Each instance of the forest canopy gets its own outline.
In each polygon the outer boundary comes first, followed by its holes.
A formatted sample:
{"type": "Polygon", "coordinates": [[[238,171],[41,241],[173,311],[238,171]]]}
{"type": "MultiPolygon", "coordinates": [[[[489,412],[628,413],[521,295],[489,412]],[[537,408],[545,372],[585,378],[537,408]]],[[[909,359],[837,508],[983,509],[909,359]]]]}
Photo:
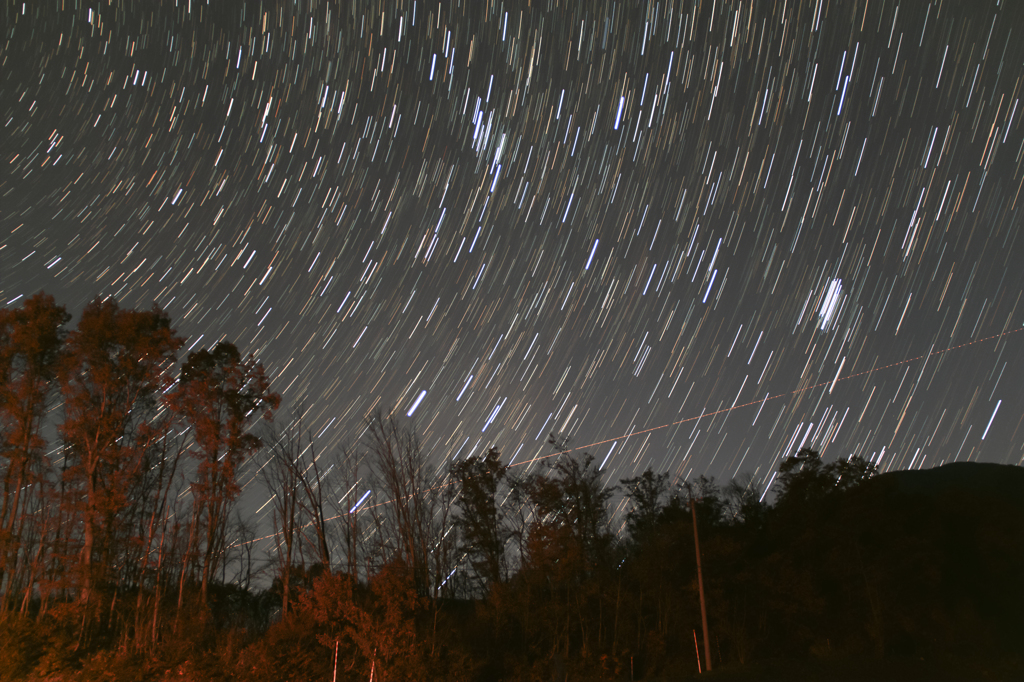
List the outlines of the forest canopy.
{"type": "Polygon", "coordinates": [[[226,340],[179,357],[184,342],[162,309],[132,310],[107,297],[87,304],[74,328],[66,309],[42,292],[0,315],[0,679],[376,679],[682,679],[713,667],[756,670],[764,661],[923,661],[953,675],[964,666],[1009,679],[1020,669],[1019,641],[1024,634],[1024,542],[1024,471],[1014,466],[967,464],[881,475],[859,456],[828,459],[807,447],[781,460],[769,492],[746,477],[721,484],[702,475],[686,481],[652,470],[622,481],[609,481],[591,454],[570,452],[565,438],[552,433],[553,456],[524,474],[493,447],[450,463],[436,463],[410,424],[381,409],[366,414],[359,437],[337,450],[321,450],[295,406],[287,420],[262,364],[226,340]],[[265,521],[239,505],[242,470],[254,471],[267,500],[265,521]]]}

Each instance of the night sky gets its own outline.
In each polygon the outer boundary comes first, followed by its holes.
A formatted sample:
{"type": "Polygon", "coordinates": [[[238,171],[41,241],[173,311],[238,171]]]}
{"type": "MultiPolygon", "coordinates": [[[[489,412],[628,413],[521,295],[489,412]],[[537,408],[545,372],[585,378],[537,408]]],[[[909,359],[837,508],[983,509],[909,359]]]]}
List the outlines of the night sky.
{"type": "Polygon", "coordinates": [[[284,402],[282,418],[302,407],[322,451],[356,439],[370,409],[395,407],[414,424],[436,465],[495,447],[522,470],[537,470],[552,430],[594,455],[613,482],[651,468],[681,477],[704,473],[724,482],[740,473],[767,483],[782,457],[808,445],[830,459],[861,454],[885,470],[928,467],[955,460],[1022,463],[1023,313],[1024,14],[1020,3],[859,1],[697,2],[283,2],[36,0],[4,3],[1,69],[0,303],[10,306],[43,289],[76,314],[95,296],[116,296],[123,307],[163,307],[187,342],[181,354],[227,339],[262,360],[284,402]]]}

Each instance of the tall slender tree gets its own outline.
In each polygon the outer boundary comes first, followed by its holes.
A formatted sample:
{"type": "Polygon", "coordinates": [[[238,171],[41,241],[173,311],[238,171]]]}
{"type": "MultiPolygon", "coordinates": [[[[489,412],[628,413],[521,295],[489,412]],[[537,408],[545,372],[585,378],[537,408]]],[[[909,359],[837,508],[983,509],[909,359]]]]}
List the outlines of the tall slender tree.
{"type": "Polygon", "coordinates": [[[507,573],[507,563],[505,559],[505,547],[511,533],[504,522],[504,514],[497,501],[498,488],[503,484],[508,466],[502,463],[498,449],[491,448],[483,455],[470,457],[452,464],[452,474],[458,483],[458,495],[456,503],[459,513],[455,520],[462,542],[460,550],[466,554],[484,592],[489,586],[503,581],[507,573]]]}
{"type": "Polygon", "coordinates": [[[106,579],[106,567],[111,566],[116,548],[111,546],[124,509],[132,502],[130,492],[144,471],[144,454],[159,440],[168,422],[162,395],[174,383],[171,371],[183,339],[175,335],[168,316],[156,306],[150,311],[121,309],[114,299],[96,299],[85,307],[76,329],[70,333],[58,374],[65,407],[65,418],[59,429],[65,443],[66,471],[71,494],[64,499],[81,525],[79,598],[87,603],[95,586],[106,579]]]}
{"type": "Polygon", "coordinates": [[[378,411],[368,418],[363,440],[377,489],[386,496],[386,503],[375,508],[375,522],[380,530],[378,560],[373,572],[377,572],[383,564],[392,561],[402,561],[411,569],[418,592],[436,598],[451,569],[452,538],[447,534],[449,517],[452,507],[452,488],[446,485],[442,475],[429,463],[415,430],[404,425],[394,416],[378,411]]]}
{"type": "Polygon", "coordinates": [[[276,519],[286,513],[294,516],[300,555],[307,545],[317,565],[328,571],[331,565],[331,552],[327,529],[328,511],[333,508],[328,490],[327,471],[334,468],[333,463],[325,468],[317,451],[315,442],[310,432],[303,433],[303,409],[299,408],[297,417],[280,432],[271,429],[267,439],[270,443],[267,463],[261,469],[261,475],[268,489],[274,497],[275,523],[279,541],[285,526],[276,519]]]}
{"type": "Polygon", "coordinates": [[[360,475],[361,459],[358,448],[340,446],[336,463],[338,488],[346,492],[338,498],[338,504],[336,516],[340,521],[341,549],[341,559],[344,572],[351,576],[358,576],[364,554],[363,549],[364,541],[359,514],[360,508],[371,491],[363,491],[360,485],[362,480],[360,475]]]}
{"type": "MultiPolygon", "coordinates": [[[[325,570],[330,570],[331,562],[331,553],[327,529],[327,521],[330,502],[330,498],[325,496],[325,491],[331,490],[327,480],[327,472],[323,467],[311,436],[307,434],[308,444],[298,462],[302,467],[299,482],[303,493],[299,503],[305,514],[307,520],[306,527],[312,531],[312,538],[306,541],[314,545],[314,555],[319,565],[325,570]]],[[[310,538],[308,533],[304,536],[310,538]]]]}
{"type": "MultiPolygon", "coordinates": [[[[156,634],[165,580],[168,532],[174,512],[175,501],[185,484],[183,475],[179,475],[187,441],[181,433],[170,432],[164,434],[152,452],[147,465],[147,481],[150,487],[142,520],[144,525],[140,533],[140,559],[134,583],[137,587],[135,617],[136,644],[142,649],[156,643],[156,634]],[[152,628],[144,627],[143,619],[148,618],[149,609],[144,608],[148,597],[152,600],[152,628]]],[[[168,418],[174,418],[173,412],[168,418]]]]}
{"type": "Polygon", "coordinates": [[[640,476],[620,481],[626,488],[626,495],[631,506],[626,513],[626,528],[634,547],[639,547],[655,529],[663,508],[663,499],[668,491],[668,473],[656,474],[649,468],[640,476]]]}
{"type": "Polygon", "coordinates": [[[600,577],[610,565],[614,538],[609,529],[607,504],[616,487],[603,487],[603,473],[594,462],[593,456],[585,453],[578,458],[562,453],[550,467],[549,475],[535,474],[529,481],[529,492],[535,516],[530,527],[522,574],[535,602],[530,604],[531,613],[524,613],[522,621],[533,623],[523,628],[532,632],[536,646],[545,641],[552,654],[570,655],[576,647],[584,658],[601,639],[599,613],[601,608],[600,577]]]}
{"type": "Polygon", "coordinates": [[[251,356],[243,359],[234,344],[222,342],[213,348],[190,353],[182,368],[180,381],[171,402],[193,431],[195,447],[192,453],[199,461],[192,489],[194,509],[191,553],[201,557],[201,599],[206,602],[210,580],[216,573],[223,557],[230,509],[240,491],[237,479],[238,466],[262,444],[260,438],[248,430],[258,416],[271,420],[281,397],[271,391],[262,365],[251,356]]]}
{"type": "Polygon", "coordinates": [[[571,541],[580,551],[584,570],[588,570],[601,559],[613,539],[608,526],[608,502],[617,490],[616,486],[605,487],[602,480],[604,472],[596,466],[592,455],[585,453],[579,458],[562,455],[552,464],[550,476],[536,475],[531,482],[531,496],[536,508],[535,533],[542,534],[545,528],[565,531],[571,541]]]}
{"type": "Polygon", "coordinates": [[[278,567],[278,576],[281,592],[281,612],[284,617],[289,613],[291,598],[291,578],[296,555],[297,543],[302,531],[303,520],[300,507],[301,484],[299,479],[303,476],[301,428],[301,423],[288,426],[282,434],[274,436],[269,446],[270,458],[260,470],[260,475],[271,496],[272,515],[278,567]]]}
{"type": "MultiPolygon", "coordinates": [[[[3,474],[0,504],[0,591],[6,598],[0,600],[0,610],[5,609],[14,592],[16,566],[27,564],[22,534],[26,522],[32,515],[25,512],[31,504],[40,505],[42,485],[29,485],[45,483],[47,461],[44,457],[46,442],[42,434],[45,415],[54,386],[59,355],[65,336],[63,326],[70,318],[64,307],[56,305],[52,296],[40,292],[25,301],[19,309],[0,309],[0,460],[3,474]],[[35,491],[36,499],[29,501],[23,497],[23,491],[35,491]]],[[[37,528],[36,535],[39,542],[43,541],[37,528]]]]}

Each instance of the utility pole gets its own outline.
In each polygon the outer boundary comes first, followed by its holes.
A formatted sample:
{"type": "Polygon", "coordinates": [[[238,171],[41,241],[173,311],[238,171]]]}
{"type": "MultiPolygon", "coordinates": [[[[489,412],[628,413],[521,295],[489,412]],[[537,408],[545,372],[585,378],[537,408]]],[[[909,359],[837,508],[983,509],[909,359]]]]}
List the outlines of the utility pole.
{"type": "Polygon", "coordinates": [[[701,556],[700,552],[695,501],[694,497],[690,495],[690,503],[693,522],[698,584],[701,612],[704,643],[705,659],[705,668],[710,671],[712,667],[711,655],[706,606],[702,575],[701,556]]]}

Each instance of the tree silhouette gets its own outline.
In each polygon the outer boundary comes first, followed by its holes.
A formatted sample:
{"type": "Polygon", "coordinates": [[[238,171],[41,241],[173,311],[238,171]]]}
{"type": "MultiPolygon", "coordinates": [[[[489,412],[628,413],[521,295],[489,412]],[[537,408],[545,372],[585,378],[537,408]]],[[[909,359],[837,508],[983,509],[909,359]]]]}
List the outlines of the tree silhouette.
{"type": "Polygon", "coordinates": [[[325,478],[310,433],[303,440],[301,416],[278,433],[269,435],[269,458],[260,470],[260,475],[271,497],[278,568],[278,579],[281,587],[282,613],[287,614],[290,609],[293,568],[305,572],[305,546],[309,547],[314,558],[314,571],[330,571],[331,559],[326,524],[325,478]]]}
{"type": "Polygon", "coordinates": [[[375,573],[385,564],[397,561],[403,562],[410,570],[419,593],[436,599],[451,570],[454,539],[447,534],[455,489],[443,482],[443,474],[430,464],[416,432],[399,421],[393,414],[386,415],[378,409],[366,420],[363,444],[374,481],[374,491],[383,494],[386,503],[373,506],[374,522],[378,528],[375,573]]]}
{"type": "Polygon", "coordinates": [[[819,452],[805,446],[792,456],[787,458],[780,464],[778,480],[779,489],[777,503],[781,507],[798,507],[811,504],[838,490],[847,490],[855,487],[875,474],[877,468],[859,456],[854,456],[846,460],[839,460],[825,464],[819,452]]]}
{"type": "Polygon", "coordinates": [[[462,539],[460,550],[465,553],[474,571],[479,578],[484,594],[489,586],[503,581],[506,576],[505,546],[511,533],[504,523],[504,514],[496,498],[507,472],[507,466],[500,461],[500,451],[491,447],[484,455],[470,457],[452,464],[452,474],[458,482],[458,495],[456,502],[459,512],[455,522],[462,539]]]}
{"type": "Polygon", "coordinates": [[[515,475],[494,448],[449,465],[431,459],[411,426],[379,411],[366,420],[359,442],[325,463],[297,419],[280,434],[256,438],[254,424],[279,406],[260,365],[227,342],[189,355],[174,385],[175,354],[182,344],[162,310],[122,310],[113,299],[92,301],[73,330],[63,332],[68,315],[43,293],[0,315],[0,678],[145,679],[170,676],[209,679],[324,679],[334,657],[341,679],[409,679],[660,679],[693,669],[694,632],[702,623],[695,552],[699,540],[709,639],[704,662],[773,666],[809,665],[869,679],[1020,679],[1024,564],[1024,469],[972,462],[882,474],[860,456],[826,461],[809,447],[782,461],[769,502],[759,480],[742,478],[721,486],[701,475],[669,488],[670,474],[651,471],[626,480],[619,538],[609,523],[613,493],[591,455],[572,456],[566,436],[551,434],[557,454],[538,472],[515,475]],[[257,518],[228,524],[243,462],[268,444],[272,453],[261,460],[280,541],[275,585],[261,593],[255,565],[269,563],[257,518]],[[203,602],[168,619],[175,583],[179,602],[202,580],[203,602]],[[277,595],[284,596],[286,616],[270,624],[277,595]],[[343,558],[345,573],[330,571],[333,553],[343,558]],[[336,504],[342,513],[331,519],[326,510],[336,504]],[[229,581],[232,556],[240,569],[229,581]]]}
{"type": "Polygon", "coordinates": [[[270,493],[278,569],[275,585],[280,585],[281,607],[282,617],[286,617],[290,611],[292,569],[296,554],[297,537],[301,532],[302,520],[299,507],[301,467],[300,461],[302,449],[301,432],[289,427],[270,444],[270,458],[260,470],[260,475],[270,493]]]}
{"type": "Polygon", "coordinates": [[[582,557],[588,566],[598,562],[612,539],[608,526],[608,502],[617,490],[615,486],[605,487],[602,480],[604,472],[596,468],[593,455],[584,453],[582,457],[562,456],[550,466],[550,476],[538,475],[531,480],[531,497],[536,509],[535,531],[552,530],[565,530],[582,553],[582,557]]]}
{"type": "Polygon", "coordinates": [[[656,474],[648,468],[641,476],[620,481],[626,488],[626,496],[631,504],[626,516],[626,526],[629,536],[635,543],[640,544],[653,531],[657,524],[663,508],[663,497],[668,493],[668,473],[656,474]]]}
{"type": "Polygon", "coordinates": [[[601,638],[601,583],[598,579],[611,565],[613,539],[608,524],[608,501],[614,493],[614,487],[603,486],[603,473],[588,453],[577,458],[562,454],[549,468],[548,475],[536,474],[529,479],[528,488],[534,514],[527,539],[526,552],[520,573],[519,589],[529,596],[520,614],[522,626],[533,646],[560,656],[570,656],[575,650],[587,657],[601,638]]]}

